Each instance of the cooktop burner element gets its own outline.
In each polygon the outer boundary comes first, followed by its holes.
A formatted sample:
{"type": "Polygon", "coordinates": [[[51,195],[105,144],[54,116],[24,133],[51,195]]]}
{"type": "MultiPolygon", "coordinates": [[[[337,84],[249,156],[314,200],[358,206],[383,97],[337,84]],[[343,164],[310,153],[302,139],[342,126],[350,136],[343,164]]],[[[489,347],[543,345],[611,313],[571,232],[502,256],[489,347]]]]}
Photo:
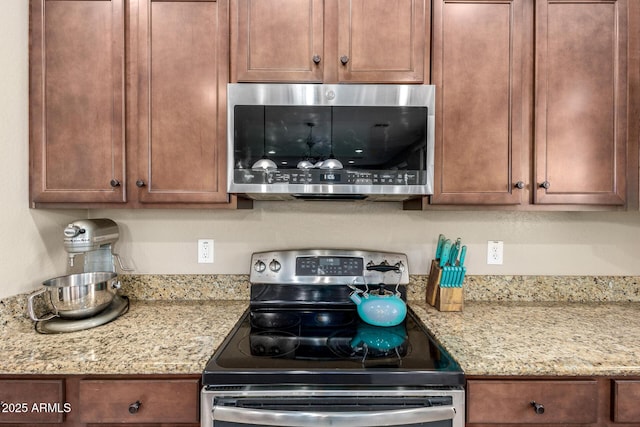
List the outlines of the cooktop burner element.
{"type": "Polygon", "coordinates": [[[464,376],[459,366],[433,338],[410,308],[405,319],[396,326],[375,326],[363,321],[350,297],[354,287],[361,290],[374,289],[386,281],[406,303],[406,286],[409,281],[406,254],[345,250],[298,250],[255,253],[251,262],[251,298],[249,308],[207,364],[203,376],[204,386],[279,384],[414,386],[460,386],[464,384],[464,376]]]}

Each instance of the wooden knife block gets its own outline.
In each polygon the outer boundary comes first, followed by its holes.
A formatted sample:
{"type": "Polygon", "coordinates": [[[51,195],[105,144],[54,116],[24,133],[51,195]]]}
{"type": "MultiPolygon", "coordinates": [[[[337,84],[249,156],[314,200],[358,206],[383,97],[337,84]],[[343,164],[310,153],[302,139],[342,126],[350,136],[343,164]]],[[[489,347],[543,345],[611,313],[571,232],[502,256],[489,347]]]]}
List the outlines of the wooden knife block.
{"type": "Polygon", "coordinates": [[[440,311],[448,312],[457,311],[462,311],[463,307],[463,287],[452,287],[442,288],[439,286],[442,275],[442,268],[440,268],[437,261],[432,259],[431,267],[427,284],[426,297],[426,302],[440,311]]]}

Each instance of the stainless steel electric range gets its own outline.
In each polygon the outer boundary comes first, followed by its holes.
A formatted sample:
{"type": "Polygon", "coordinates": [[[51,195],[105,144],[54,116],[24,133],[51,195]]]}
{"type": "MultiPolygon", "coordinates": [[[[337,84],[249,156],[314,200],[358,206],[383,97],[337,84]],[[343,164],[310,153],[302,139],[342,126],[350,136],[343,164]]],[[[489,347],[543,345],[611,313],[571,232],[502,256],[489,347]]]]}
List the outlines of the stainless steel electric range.
{"type": "Polygon", "coordinates": [[[201,416],[202,427],[263,426],[343,426],[347,427],[402,426],[464,427],[464,374],[457,363],[433,337],[410,309],[402,323],[392,326],[374,326],[362,320],[349,295],[386,285],[387,293],[397,294],[406,302],[406,286],[410,280],[405,254],[356,250],[288,250],[254,253],[251,262],[251,297],[248,309],[209,361],[203,373],[201,416]]]}

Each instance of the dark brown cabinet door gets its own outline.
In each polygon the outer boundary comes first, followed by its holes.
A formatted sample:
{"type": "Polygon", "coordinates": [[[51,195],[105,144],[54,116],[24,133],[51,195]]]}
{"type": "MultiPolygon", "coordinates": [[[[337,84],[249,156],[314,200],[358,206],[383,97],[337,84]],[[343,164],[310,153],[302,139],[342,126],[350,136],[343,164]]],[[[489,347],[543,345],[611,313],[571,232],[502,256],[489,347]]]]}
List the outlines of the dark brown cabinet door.
{"type": "Polygon", "coordinates": [[[429,57],[429,9],[427,0],[400,0],[393,2],[381,0],[232,0],[231,28],[232,74],[237,82],[279,82],[422,83],[428,81],[429,57]]]}
{"type": "Polygon", "coordinates": [[[134,179],[140,203],[214,203],[227,201],[226,184],[226,86],[228,79],[228,12],[226,0],[216,1],[169,1],[144,0],[139,2],[138,55],[139,84],[137,137],[138,151],[137,172],[134,179]]]}
{"type": "Polygon", "coordinates": [[[584,425],[588,424],[592,425],[598,422],[598,385],[595,379],[574,380],[468,380],[467,385],[467,424],[495,425],[506,424],[513,426],[535,424],[539,425],[550,424],[557,425],[580,424],[584,425]],[[536,409],[536,403],[542,407],[543,413],[536,409]]]}
{"type": "Polygon", "coordinates": [[[28,378],[22,379],[15,378],[13,379],[0,379],[0,425],[11,424],[24,426],[45,424],[62,425],[65,419],[65,413],[71,412],[71,405],[66,401],[64,379],[52,379],[48,380],[28,378]]]}
{"type": "Polygon", "coordinates": [[[125,193],[124,80],[124,41],[125,37],[123,0],[84,0],[70,1],[48,0],[30,0],[30,200],[33,207],[41,203],[77,202],[84,203],[125,202],[125,193]]]}
{"type": "Polygon", "coordinates": [[[235,71],[236,80],[240,82],[282,81],[301,82],[321,82],[323,78],[324,53],[323,34],[323,0],[233,0],[232,5],[232,67],[235,71]]]}
{"type": "Polygon", "coordinates": [[[556,203],[604,204],[625,204],[625,194],[627,114],[627,0],[610,0],[577,2],[572,0],[545,0],[535,2],[536,7],[535,138],[536,184],[535,203],[551,204],[556,203]]]}
{"type": "Polygon", "coordinates": [[[527,183],[521,165],[526,140],[523,134],[523,70],[524,40],[523,17],[524,9],[522,0],[498,0],[490,2],[471,0],[435,0],[433,8],[433,82],[436,86],[436,126],[434,195],[430,198],[432,204],[519,204],[523,199],[523,191],[518,187],[527,183]]]}
{"type": "Polygon", "coordinates": [[[427,25],[429,12],[426,0],[398,0],[391,2],[387,0],[338,0],[338,57],[335,61],[338,66],[338,80],[342,82],[421,83],[429,80],[425,76],[425,58],[428,65],[428,46],[427,25]]]}

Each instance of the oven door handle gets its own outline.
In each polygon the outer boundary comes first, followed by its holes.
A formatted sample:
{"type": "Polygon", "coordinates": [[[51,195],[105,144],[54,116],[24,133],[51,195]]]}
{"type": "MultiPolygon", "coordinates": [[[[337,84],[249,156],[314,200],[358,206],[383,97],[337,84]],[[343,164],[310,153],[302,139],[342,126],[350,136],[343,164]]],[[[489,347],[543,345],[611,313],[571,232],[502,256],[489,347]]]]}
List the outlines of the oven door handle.
{"type": "Polygon", "coordinates": [[[247,425],[293,427],[320,426],[345,427],[376,427],[394,425],[400,426],[421,423],[443,421],[455,419],[456,411],[452,406],[438,407],[429,407],[383,411],[326,412],[322,411],[289,411],[265,410],[224,406],[215,406],[213,410],[213,420],[247,425]]]}

